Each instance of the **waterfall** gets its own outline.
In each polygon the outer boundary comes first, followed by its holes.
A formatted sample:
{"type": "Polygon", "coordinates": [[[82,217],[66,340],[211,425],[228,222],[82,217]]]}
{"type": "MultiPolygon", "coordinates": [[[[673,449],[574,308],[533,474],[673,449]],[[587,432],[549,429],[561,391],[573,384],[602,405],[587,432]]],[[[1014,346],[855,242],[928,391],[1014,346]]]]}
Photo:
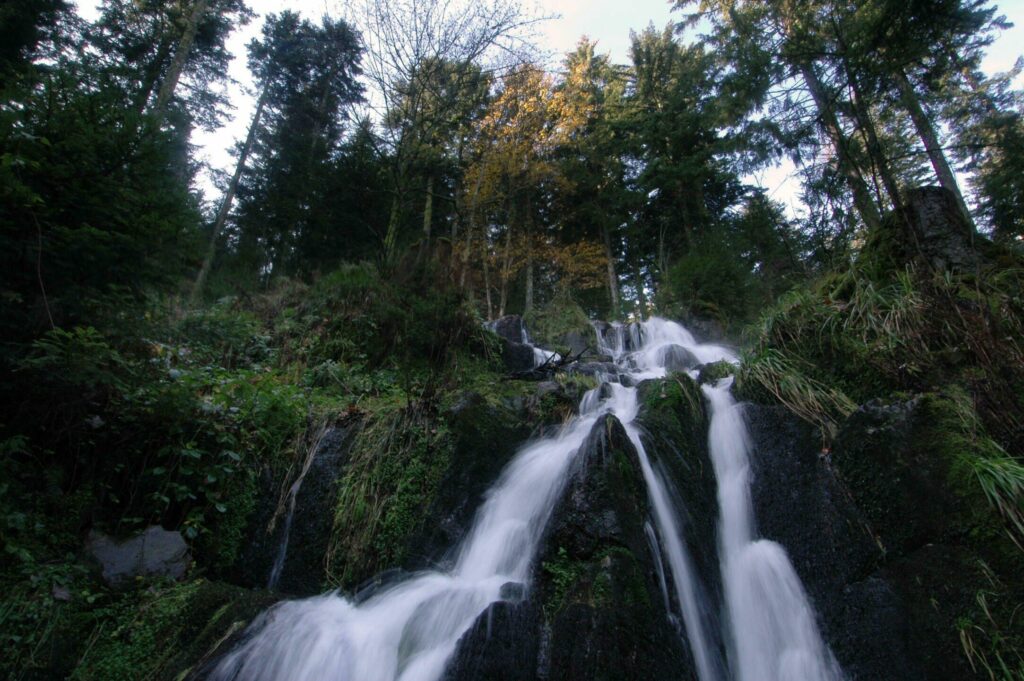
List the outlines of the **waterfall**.
{"type": "Polygon", "coordinates": [[[737,681],[839,681],[844,677],[831,652],[821,639],[807,595],[783,547],[774,542],[756,538],[750,488],[750,442],[740,407],[736,405],[729,391],[733,379],[725,379],[718,385],[703,388],[710,405],[709,449],[717,481],[720,512],[719,550],[726,604],[730,625],[729,647],[737,681]]]}
{"type": "Polygon", "coordinates": [[[421,571],[357,603],[336,592],[308,599],[279,603],[259,617],[238,647],[221,659],[210,678],[216,681],[437,681],[463,635],[510,582],[528,586],[545,528],[569,477],[571,464],[597,421],[606,414],[616,415],[636,449],[652,510],[653,528],[647,528],[666,605],[672,585],[681,612],[669,614],[673,622],[681,621],[701,681],[728,681],[730,666],[738,681],[830,681],[841,678],[814,625],[814,616],[782,548],[769,542],[753,541],[745,427],[729,401],[728,386],[706,390],[713,414],[710,440],[722,505],[721,550],[729,633],[719,631],[715,608],[695,570],[683,536],[669,479],[649,459],[636,422],[638,381],[665,376],[668,355],[681,352],[698,364],[721,360],[738,361],[726,347],[700,343],[681,325],[654,317],[640,324],[595,327],[599,349],[613,358],[619,374],[600,376],[602,384],[582,397],[579,413],[554,435],[526,445],[514,457],[487,494],[457,552],[457,559],[451,571],[421,571]]]}

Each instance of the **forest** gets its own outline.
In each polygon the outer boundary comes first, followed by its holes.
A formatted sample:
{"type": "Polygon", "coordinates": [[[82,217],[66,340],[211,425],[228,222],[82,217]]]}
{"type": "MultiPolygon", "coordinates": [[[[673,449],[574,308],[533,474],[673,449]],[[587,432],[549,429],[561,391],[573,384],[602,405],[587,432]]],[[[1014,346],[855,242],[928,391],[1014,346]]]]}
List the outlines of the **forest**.
{"type": "Polygon", "coordinates": [[[367,671],[325,676],[271,665],[259,673],[230,658],[273,629],[259,613],[342,593],[346,609],[388,594],[398,575],[453,569],[451,547],[470,552],[474,513],[514,469],[523,447],[588,422],[588,396],[606,400],[600,484],[569,467],[559,480],[591,500],[568,511],[551,491],[554,519],[528,555],[521,608],[502,612],[509,631],[545,631],[536,668],[516,669],[522,650],[490,651],[470,626],[490,602],[518,604],[520,596],[487,598],[454,637],[438,670],[422,672],[408,627],[398,645],[398,668],[373,679],[1024,680],[1024,58],[1001,74],[981,67],[990,46],[1011,25],[993,0],[671,0],[673,22],[629,33],[628,61],[618,63],[591,37],[551,59],[537,43],[536,28],[552,18],[519,0],[354,0],[340,16],[288,10],[257,16],[244,0],[100,0],[94,18],[68,0],[7,0],[0,6],[0,673],[10,679],[368,679],[367,671]],[[704,663],[696,642],[685,586],[666,584],[671,545],[645,453],[617,402],[619,386],[637,387],[638,423],[658,477],[673,478],[683,545],[715,604],[712,630],[740,617],[716,561],[727,522],[726,498],[715,495],[713,385],[726,383],[745,406],[754,456],[778,448],[779,464],[754,461],[757,533],[784,545],[811,601],[832,669],[788,675],[745,667],[739,629],[703,645],[722,658],[704,663]],[[245,60],[253,85],[228,172],[211,168],[196,132],[229,135],[231,59],[245,60]],[[145,537],[181,546],[175,564],[109,575],[103,552],[145,537]],[[784,162],[796,173],[794,209],[752,179],[784,162]],[[621,518],[612,540],[590,518],[605,503],[621,518]],[[236,31],[258,22],[245,54],[231,54],[236,31]],[[679,354],[643,354],[669,332],[679,354]],[[876,647],[869,630],[902,643],[876,647]]]}

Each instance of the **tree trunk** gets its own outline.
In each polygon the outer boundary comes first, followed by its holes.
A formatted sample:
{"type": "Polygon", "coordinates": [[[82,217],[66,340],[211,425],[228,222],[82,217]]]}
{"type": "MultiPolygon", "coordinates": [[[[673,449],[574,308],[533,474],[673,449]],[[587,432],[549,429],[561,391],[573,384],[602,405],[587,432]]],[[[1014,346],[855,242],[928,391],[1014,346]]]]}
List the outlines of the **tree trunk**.
{"type": "Polygon", "coordinates": [[[954,174],[946,158],[936,132],[928,115],[924,110],[918,97],[904,71],[901,69],[896,71],[895,77],[902,101],[913,121],[916,129],[924,145],[932,166],[941,186],[952,193],[969,224],[973,224],[970,212],[954,174]]]}
{"type": "Polygon", "coordinates": [[[400,220],[400,204],[399,195],[396,189],[393,199],[389,217],[388,225],[383,245],[384,250],[383,259],[385,265],[389,266],[394,258],[397,241],[397,236],[400,220]]]}
{"type": "Polygon", "coordinates": [[[607,262],[607,270],[612,319],[618,319],[620,316],[620,308],[618,284],[618,279],[615,264],[614,254],[612,250],[610,233],[606,225],[602,225],[602,234],[607,262]]]}
{"type": "Polygon", "coordinates": [[[852,105],[860,127],[865,136],[869,155],[876,170],[881,178],[894,208],[900,206],[902,201],[898,184],[891,171],[869,110],[856,77],[844,60],[844,67],[848,80],[853,91],[852,105]]]}
{"type": "Polygon", "coordinates": [[[641,321],[646,318],[647,308],[647,303],[646,294],[644,290],[644,283],[641,264],[637,263],[635,267],[635,273],[637,294],[638,312],[638,316],[641,321]]]}
{"type": "Polygon", "coordinates": [[[483,226],[481,226],[481,237],[482,263],[484,279],[485,296],[487,309],[487,317],[488,321],[493,320],[493,307],[490,276],[488,238],[483,226]]]}
{"type": "Polygon", "coordinates": [[[511,265],[512,231],[510,224],[506,233],[506,239],[504,261],[501,280],[502,278],[499,300],[499,317],[503,317],[505,314],[508,296],[508,287],[511,274],[511,265]]]}
{"type": "Polygon", "coordinates": [[[460,274],[460,288],[466,289],[469,265],[471,257],[472,235],[474,229],[478,227],[481,231],[481,237],[485,242],[484,244],[486,256],[486,236],[483,225],[479,225],[478,202],[478,197],[481,184],[482,174],[478,174],[474,187],[474,191],[470,203],[470,209],[467,230],[466,244],[462,259],[462,270],[460,274]]]}
{"type": "Polygon", "coordinates": [[[526,267],[525,296],[523,316],[526,317],[532,313],[534,305],[534,262],[532,248],[532,218],[528,213],[525,217],[524,225],[526,241],[525,245],[526,253],[526,267]]]}
{"type": "Polygon", "coordinates": [[[424,206],[423,221],[423,230],[425,243],[429,246],[430,241],[433,215],[433,185],[434,181],[433,174],[430,174],[427,179],[425,191],[426,194],[424,206]]]}
{"type": "Polygon", "coordinates": [[[158,93],[154,111],[158,117],[162,117],[165,109],[174,94],[179,80],[192,48],[200,22],[207,9],[208,0],[196,0],[172,62],[158,93]]]}
{"type": "Polygon", "coordinates": [[[822,124],[835,146],[840,170],[846,178],[854,197],[854,203],[866,226],[870,229],[876,228],[881,222],[879,210],[872,197],[869,189],[850,151],[849,143],[843,132],[831,102],[811,63],[805,62],[798,66],[815,102],[822,124]]]}
{"type": "Polygon", "coordinates": [[[145,114],[149,101],[158,80],[163,65],[169,55],[171,42],[170,36],[164,36],[161,41],[153,60],[147,66],[145,73],[145,79],[135,98],[135,109],[140,116],[145,114]]]}
{"type": "Polygon", "coordinates": [[[211,269],[216,252],[217,241],[225,223],[235,195],[248,157],[252,150],[265,106],[269,87],[265,84],[262,91],[252,120],[233,175],[223,198],[214,223],[207,252],[194,284],[191,296],[193,303],[197,300],[199,296],[211,269]]]}

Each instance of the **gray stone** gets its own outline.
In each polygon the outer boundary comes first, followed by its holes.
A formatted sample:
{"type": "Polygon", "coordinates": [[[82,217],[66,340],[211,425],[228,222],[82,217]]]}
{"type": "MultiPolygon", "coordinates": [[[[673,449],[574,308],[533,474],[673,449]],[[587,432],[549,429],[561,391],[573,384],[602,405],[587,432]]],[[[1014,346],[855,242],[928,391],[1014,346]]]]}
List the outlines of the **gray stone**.
{"type": "Polygon", "coordinates": [[[502,359],[506,368],[510,373],[529,372],[534,368],[535,357],[533,348],[529,345],[513,341],[503,340],[502,359]]]}
{"type": "Polygon", "coordinates": [[[700,362],[695,355],[684,347],[677,345],[671,345],[663,350],[663,362],[667,371],[672,372],[686,372],[698,366],[700,362]]]}
{"type": "Polygon", "coordinates": [[[904,194],[903,216],[910,230],[910,236],[920,255],[934,268],[940,270],[971,270],[979,264],[979,254],[976,244],[979,237],[963,215],[953,195],[945,189],[933,186],[909,189],[904,194]]]}
{"type": "Polygon", "coordinates": [[[500,337],[512,343],[524,343],[526,340],[524,332],[525,326],[521,315],[507,315],[489,323],[488,326],[500,337]]]}
{"type": "Polygon", "coordinates": [[[121,543],[98,531],[91,532],[86,542],[86,552],[100,564],[103,579],[111,586],[122,586],[136,577],[159,576],[180,580],[185,574],[191,562],[187,545],[179,532],[166,530],[158,526],[151,526],[141,533],[121,543]]]}

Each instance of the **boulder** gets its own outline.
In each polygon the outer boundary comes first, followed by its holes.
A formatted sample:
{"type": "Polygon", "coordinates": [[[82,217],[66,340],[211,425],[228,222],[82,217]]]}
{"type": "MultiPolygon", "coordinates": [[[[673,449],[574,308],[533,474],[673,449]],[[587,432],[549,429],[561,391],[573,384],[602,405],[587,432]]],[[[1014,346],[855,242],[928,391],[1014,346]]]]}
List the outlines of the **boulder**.
{"type": "Polygon", "coordinates": [[[100,565],[102,579],[108,584],[115,587],[126,586],[136,577],[164,577],[179,580],[184,577],[191,563],[191,557],[186,543],[179,532],[166,530],[159,526],[150,526],[144,531],[124,541],[118,541],[98,531],[90,532],[85,545],[86,552],[100,565]]]}
{"type": "Polygon", "coordinates": [[[560,339],[561,344],[567,348],[570,355],[575,356],[586,354],[591,356],[595,351],[595,339],[593,333],[585,333],[581,331],[575,330],[567,333],[560,339]]]}
{"type": "Polygon", "coordinates": [[[519,315],[507,315],[489,323],[489,328],[494,331],[497,335],[507,341],[514,343],[521,344],[526,342],[525,327],[522,317],[519,315]]]}
{"type": "Polygon", "coordinates": [[[670,345],[661,350],[662,362],[668,372],[686,372],[698,367],[701,363],[694,354],[682,346],[676,345],[670,345]]]}
{"type": "Polygon", "coordinates": [[[506,340],[502,340],[502,357],[506,370],[511,373],[521,373],[531,371],[535,365],[535,355],[533,346],[518,342],[506,340]]]}

